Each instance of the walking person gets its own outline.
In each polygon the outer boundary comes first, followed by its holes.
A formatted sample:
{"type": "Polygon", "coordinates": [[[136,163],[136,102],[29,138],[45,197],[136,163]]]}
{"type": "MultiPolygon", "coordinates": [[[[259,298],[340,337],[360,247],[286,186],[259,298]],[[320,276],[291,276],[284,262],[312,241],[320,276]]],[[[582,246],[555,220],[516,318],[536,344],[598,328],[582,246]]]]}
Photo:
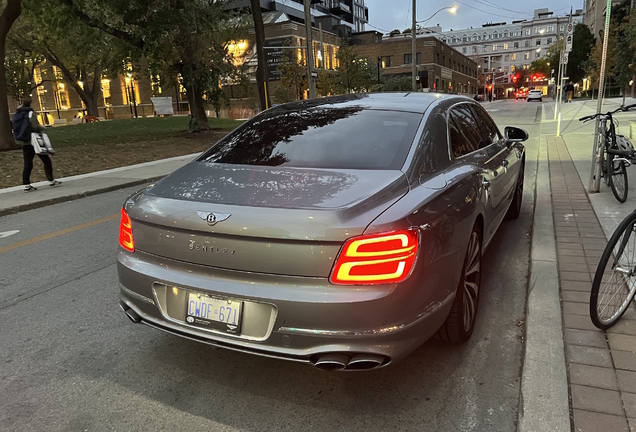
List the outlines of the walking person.
{"type": "MultiPolygon", "coordinates": [[[[46,129],[38,123],[37,117],[31,107],[31,99],[27,98],[15,113],[12,122],[14,137],[16,141],[22,144],[24,162],[23,175],[23,183],[25,192],[31,192],[38,189],[30,184],[30,178],[33,167],[33,160],[36,153],[31,142],[31,134],[34,132],[41,132],[46,129]]],[[[45,154],[37,154],[43,163],[46,176],[51,186],[58,185],[62,183],[54,179],[52,163],[50,157],[45,154]]]]}
{"type": "Polygon", "coordinates": [[[566,88],[567,94],[567,102],[571,103],[572,101],[573,96],[574,92],[574,86],[572,81],[571,81],[567,84],[566,88]]]}

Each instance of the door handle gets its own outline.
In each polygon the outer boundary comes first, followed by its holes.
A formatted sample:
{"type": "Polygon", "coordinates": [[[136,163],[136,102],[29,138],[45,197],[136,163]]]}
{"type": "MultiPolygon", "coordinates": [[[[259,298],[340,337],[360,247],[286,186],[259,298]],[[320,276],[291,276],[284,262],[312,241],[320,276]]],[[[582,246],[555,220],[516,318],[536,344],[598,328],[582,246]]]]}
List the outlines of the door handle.
{"type": "Polygon", "coordinates": [[[507,168],[509,164],[509,161],[506,159],[502,161],[502,167],[507,168]]]}
{"type": "Polygon", "coordinates": [[[489,181],[485,179],[484,179],[482,183],[483,186],[485,190],[488,190],[489,189],[491,185],[490,181],[489,181]]]}

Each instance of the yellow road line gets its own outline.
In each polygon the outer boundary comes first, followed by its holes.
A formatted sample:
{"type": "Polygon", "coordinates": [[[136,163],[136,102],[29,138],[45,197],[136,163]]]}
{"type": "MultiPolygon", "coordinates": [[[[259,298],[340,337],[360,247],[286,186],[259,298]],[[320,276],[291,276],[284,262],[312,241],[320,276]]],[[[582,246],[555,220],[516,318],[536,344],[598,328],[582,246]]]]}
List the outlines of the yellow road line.
{"type": "Polygon", "coordinates": [[[43,235],[5,246],[0,247],[0,253],[6,252],[18,248],[36,243],[63,235],[100,224],[114,220],[120,217],[120,213],[118,213],[113,215],[75,226],[43,235]]]}

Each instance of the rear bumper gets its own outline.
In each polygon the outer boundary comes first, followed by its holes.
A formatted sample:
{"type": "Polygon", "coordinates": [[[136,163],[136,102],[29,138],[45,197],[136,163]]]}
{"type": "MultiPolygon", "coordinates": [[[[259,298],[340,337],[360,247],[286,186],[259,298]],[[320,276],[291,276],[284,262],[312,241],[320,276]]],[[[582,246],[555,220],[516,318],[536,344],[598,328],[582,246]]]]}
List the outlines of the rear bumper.
{"type": "Polygon", "coordinates": [[[384,357],[383,366],[404,357],[432,336],[443,323],[449,312],[454,293],[445,292],[415,273],[404,284],[368,288],[334,287],[325,280],[314,278],[300,278],[232,272],[177,262],[138,252],[131,254],[120,250],[118,254],[118,268],[122,308],[134,311],[143,323],[178,336],[224,348],[259,355],[313,364],[324,355],[336,353],[352,357],[357,354],[370,354],[384,357]],[[185,309],[185,296],[186,292],[198,292],[245,301],[245,332],[238,336],[192,326],[186,322],[180,311],[185,309]]]}

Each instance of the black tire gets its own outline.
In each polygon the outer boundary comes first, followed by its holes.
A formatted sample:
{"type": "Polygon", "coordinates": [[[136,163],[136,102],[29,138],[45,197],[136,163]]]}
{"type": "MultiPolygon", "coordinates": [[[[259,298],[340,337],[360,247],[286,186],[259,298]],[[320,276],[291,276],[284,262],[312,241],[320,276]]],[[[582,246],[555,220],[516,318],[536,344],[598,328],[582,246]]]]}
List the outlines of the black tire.
{"type": "Polygon", "coordinates": [[[525,159],[521,161],[520,170],[515,188],[514,196],[506,215],[506,218],[510,220],[514,220],[518,218],[520,214],[522,204],[523,196],[524,179],[525,165],[525,159]]]}
{"type": "Polygon", "coordinates": [[[615,197],[620,203],[624,203],[626,201],[628,193],[628,179],[625,165],[623,161],[615,161],[614,155],[607,153],[606,164],[606,170],[608,175],[610,187],[615,197]]]}
{"type": "Polygon", "coordinates": [[[636,232],[634,232],[636,221],[636,210],[626,217],[617,228],[608,243],[600,259],[592,285],[590,300],[590,316],[593,323],[597,328],[605,330],[613,326],[622,316],[628,308],[636,290],[636,286],[630,278],[636,278],[636,274],[632,275],[636,266],[636,232]],[[626,233],[630,236],[625,238],[626,233]],[[629,284],[624,283],[627,279],[629,284]],[[605,312],[609,306],[609,311],[605,312]]]}
{"type": "Polygon", "coordinates": [[[542,98],[539,98],[539,102],[542,102],[542,98]]]}
{"type": "Polygon", "coordinates": [[[444,323],[437,333],[437,337],[444,341],[456,343],[462,343],[468,340],[471,336],[473,332],[477,314],[481,283],[482,235],[480,227],[475,223],[470,234],[462,271],[454,300],[449,315],[444,323]],[[476,253],[473,247],[477,246],[476,253]]]}
{"type": "Polygon", "coordinates": [[[527,102],[530,102],[530,99],[527,99],[527,102]]]}

